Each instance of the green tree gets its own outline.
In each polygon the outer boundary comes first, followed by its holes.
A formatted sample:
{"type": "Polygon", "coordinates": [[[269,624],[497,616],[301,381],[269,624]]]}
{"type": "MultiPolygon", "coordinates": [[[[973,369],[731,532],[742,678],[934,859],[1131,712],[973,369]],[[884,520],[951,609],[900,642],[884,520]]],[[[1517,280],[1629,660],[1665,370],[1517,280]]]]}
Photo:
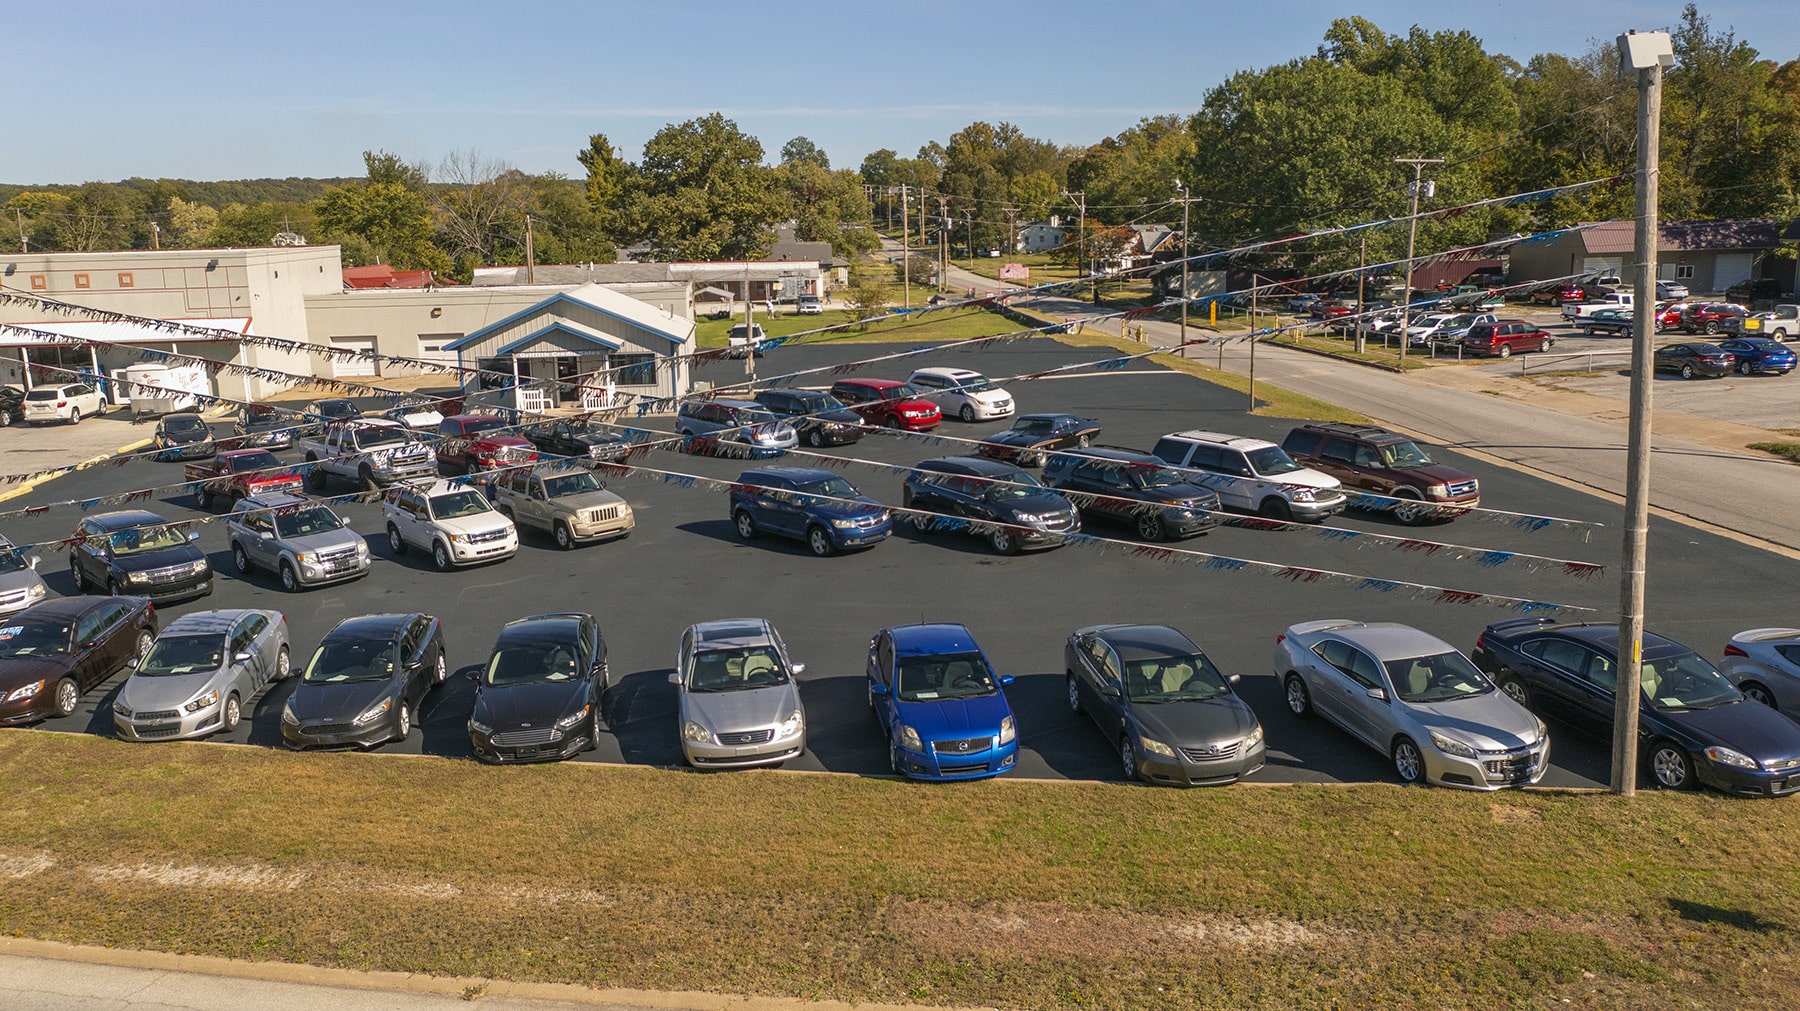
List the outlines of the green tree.
{"type": "Polygon", "coordinates": [[[605,135],[597,133],[590,135],[588,147],[577,153],[577,159],[586,172],[585,194],[601,233],[613,238],[609,230],[619,224],[627,187],[631,179],[632,167],[619,157],[605,135]]]}
{"type": "Polygon", "coordinates": [[[719,112],[660,130],[647,142],[629,204],[633,233],[648,239],[658,255],[670,259],[702,260],[752,258],[767,250],[771,227],[783,214],[786,206],[771,169],[762,164],[763,146],[719,112]]]}
{"type": "Polygon", "coordinates": [[[433,226],[431,202],[424,192],[424,172],[401,162],[398,157],[384,151],[363,153],[369,176],[364,182],[329,188],[316,204],[317,220],[326,241],[340,241],[353,235],[365,242],[377,260],[401,268],[448,272],[452,260],[431,241],[433,226]]]}
{"type": "Polygon", "coordinates": [[[132,216],[121,188],[111,183],[89,182],[83,184],[69,199],[53,225],[58,248],[76,251],[118,250],[127,246],[132,216]]]}
{"type": "Polygon", "coordinates": [[[220,215],[219,211],[207,205],[184,200],[177,195],[171,199],[160,223],[162,228],[160,243],[167,248],[197,248],[207,245],[219,223],[220,215]]]}
{"type": "Polygon", "coordinates": [[[5,208],[14,220],[14,225],[22,230],[29,248],[45,251],[62,249],[57,231],[58,224],[67,213],[71,199],[67,194],[41,190],[16,192],[5,204],[5,208]]]}
{"type": "MultiPolygon", "coordinates": [[[[325,241],[312,205],[292,202],[267,202],[251,205],[231,202],[217,212],[217,221],[210,234],[199,241],[203,245],[238,247],[260,247],[272,245],[276,234],[285,231],[297,233],[313,242],[325,241]]],[[[366,261],[353,259],[347,246],[345,264],[358,265],[374,262],[372,255],[366,261]]]]}
{"type": "Polygon", "coordinates": [[[1800,157],[1800,115],[1775,86],[1776,65],[1759,58],[1756,51],[1730,31],[1718,32],[1692,2],[1685,5],[1680,21],[1671,31],[1677,65],[1668,74],[1662,136],[1665,164],[1673,164],[1688,184],[1663,195],[1662,204],[1673,216],[1733,218],[1765,215],[1790,192],[1800,157]]]}
{"type": "Polygon", "coordinates": [[[487,266],[511,258],[522,243],[525,219],[533,197],[528,177],[503,161],[485,158],[474,152],[452,151],[438,168],[438,183],[431,189],[435,241],[454,260],[468,259],[487,266]]]}
{"type": "Polygon", "coordinates": [[[798,136],[785,143],[780,152],[781,164],[785,166],[797,163],[809,163],[823,170],[830,170],[829,156],[806,136],[798,136]]]}

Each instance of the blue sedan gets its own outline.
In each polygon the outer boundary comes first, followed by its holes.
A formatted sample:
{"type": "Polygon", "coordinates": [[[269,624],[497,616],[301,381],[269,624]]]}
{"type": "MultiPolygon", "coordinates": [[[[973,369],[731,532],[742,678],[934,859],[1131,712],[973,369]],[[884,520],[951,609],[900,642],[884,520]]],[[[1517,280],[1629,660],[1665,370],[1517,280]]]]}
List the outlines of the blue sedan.
{"type": "Polygon", "coordinates": [[[1767,337],[1744,337],[1721,341],[1718,345],[1736,356],[1738,373],[1745,375],[1761,373],[1785,374],[1796,367],[1797,355],[1782,342],[1767,337]]]}
{"type": "Polygon", "coordinates": [[[881,629],[870,642],[867,670],[869,704],[887,734],[893,771],[910,778],[939,781],[985,778],[1008,772],[1017,765],[1018,738],[1015,720],[1002,689],[1015,681],[1011,676],[997,676],[968,629],[960,624],[919,624],[881,629]]]}

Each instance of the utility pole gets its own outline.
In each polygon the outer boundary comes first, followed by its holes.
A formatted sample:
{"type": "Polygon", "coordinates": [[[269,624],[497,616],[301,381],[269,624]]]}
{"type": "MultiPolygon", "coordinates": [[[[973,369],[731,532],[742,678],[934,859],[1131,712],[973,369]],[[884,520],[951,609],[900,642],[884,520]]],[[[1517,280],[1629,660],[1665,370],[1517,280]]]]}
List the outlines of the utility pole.
{"type": "Polygon", "coordinates": [[[15,208],[15,214],[18,227],[22,253],[28,253],[29,249],[28,242],[22,220],[22,208],[15,208]]]}
{"type": "Polygon", "coordinates": [[[1258,298],[1261,279],[1259,275],[1252,273],[1252,306],[1249,342],[1249,358],[1248,381],[1249,404],[1246,413],[1254,413],[1255,403],[1255,370],[1258,323],[1258,298]]]}
{"type": "Polygon", "coordinates": [[[1366,267],[1366,234],[1360,238],[1359,249],[1359,270],[1357,276],[1358,289],[1357,302],[1357,318],[1354,342],[1355,352],[1360,355],[1366,351],[1366,341],[1364,327],[1365,322],[1364,285],[1365,281],[1364,274],[1366,267]]]}
{"type": "Polygon", "coordinates": [[[1182,356],[1187,357],[1186,345],[1188,340],[1188,322],[1189,300],[1191,296],[1189,282],[1189,206],[1193,201],[1201,199],[1192,197],[1187,187],[1177,178],[1174,185],[1181,194],[1180,201],[1183,207],[1182,231],[1181,316],[1181,343],[1183,347],[1182,356]]]}
{"type": "MultiPolygon", "coordinates": [[[[1637,269],[1634,303],[1643,308],[1633,314],[1633,337],[1629,408],[1626,503],[1626,532],[1624,540],[1610,792],[1623,796],[1633,796],[1636,786],[1647,541],[1653,354],[1655,278],[1658,254],[1658,207],[1661,109],[1663,68],[1673,64],[1672,40],[1668,32],[1632,32],[1617,37],[1621,77],[1635,70],[1638,85],[1637,164],[1634,253],[1637,269]]],[[[1691,780],[1694,774],[1690,759],[1681,763],[1691,780]]]]}
{"type": "Polygon", "coordinates": [[[1007,207],[1003,209],[1008,221],[1008,228],[1005,254],[1009,258],[1017,252],[1016,218],[1020,211],[1020,208],[1007,207]]]}
{"type": "Polygon", "coordinates": [[[904,308],[910,310],[910,267],[909,232],[910,226],[908,221],[909,203],[908,187],[904,184],[900,187],[901,193],[902,225],[902,245],[903,253],[902,257],[903,273],[904,308]]]}
{"type": "Polygon", "coordinates": [[[756,379],[755,364],[757,345],[753,320],[753,303],[751,296],[750,264],[746,260],[744,268],[743,292],[745,307],[745,337],[748,342],[745,356],[747,380],[753,385],[756,379]]]}
{"type": "Polygon", "coordinates": [[[1077,203],[1078,207],[1078,248],[1077,281],[1083,276],[1085,266],[1085,191],[1070,192],[1065,190],[1062,195],[1077,203]]]}
{"type": "Polygon", "coordinates": [[[152,218],[149,223],[153,250],[159,250],[160,225],[152,218]]]}
{"type": "Polygon", "coordinates": [[[940,204],[938,236],[938,253],[939,265],[937,285],[941,291],[947,284],[947,270],[948,264],[947,249],[948,237],[950,233],[950,220],[947,208],[949,197],[941,195],[937,198],[940,204]]]}
{"type": "Polygon", "coordinates": [[[966,223],[968,236],[970,267],[972,273],[975,263],[975,253],[973,235],[973,209],[966,211],[966,223]]]}
{"type": "Polygon", "coordinates": [[[1412,299],[1413,260],[1415,249],[1418,207],[1422,191],[1430,184],[1431,190],[1426,195],[1434,195],[1435,185],[1422,182],[1422,173],[1424,166],[1442,164],[1445,159],[1395,158],[1396,164],[1409,164],[1415,169],[1415,179],[1410,187],[1412,210],[1409,222],[1409,238],[1407,251],[1406,287],[1400,331],[1400,362],[1404,364],[1409,338],[1407,331],[1410,325],[1410,306],[1412,299]]]}
{"type": "Polygon", "coordinates": [[[531,217],[526,214],[525,219],[526,230],[525,235],[525,251],[527,262],[527,284],[535,284],[535,259],[533,230],[531,217]]]}

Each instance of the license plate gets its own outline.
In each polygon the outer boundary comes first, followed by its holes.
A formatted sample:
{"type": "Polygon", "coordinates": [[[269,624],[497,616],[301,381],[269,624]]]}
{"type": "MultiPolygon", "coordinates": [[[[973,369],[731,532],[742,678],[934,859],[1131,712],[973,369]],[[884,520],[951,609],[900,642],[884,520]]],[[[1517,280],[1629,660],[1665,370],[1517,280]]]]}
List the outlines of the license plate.
{"type": "Polygon", "coordinates": [[[535,757],[539,752],[539,748],[535,747],[523,747],[516,749],[515,754],[519,757],[535,757]]]}

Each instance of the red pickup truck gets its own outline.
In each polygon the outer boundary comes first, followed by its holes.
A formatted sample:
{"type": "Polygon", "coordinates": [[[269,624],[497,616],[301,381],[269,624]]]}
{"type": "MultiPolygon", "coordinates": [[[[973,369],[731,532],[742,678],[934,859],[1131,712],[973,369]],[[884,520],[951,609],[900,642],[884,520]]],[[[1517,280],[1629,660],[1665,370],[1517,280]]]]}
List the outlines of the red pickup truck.
{"type": "Polygon", "coordinates": [[[189,482],[202,482],[195,494],[201,509],[210,508],[215,497],[229,503],[247,497],[282,492],[301,495],[303,491],[303,480],[299,472],[287,468],[267,449],[241,449],[222,452],[210,460],[188,462],[185,467],[185,479],[189,482]]]}

